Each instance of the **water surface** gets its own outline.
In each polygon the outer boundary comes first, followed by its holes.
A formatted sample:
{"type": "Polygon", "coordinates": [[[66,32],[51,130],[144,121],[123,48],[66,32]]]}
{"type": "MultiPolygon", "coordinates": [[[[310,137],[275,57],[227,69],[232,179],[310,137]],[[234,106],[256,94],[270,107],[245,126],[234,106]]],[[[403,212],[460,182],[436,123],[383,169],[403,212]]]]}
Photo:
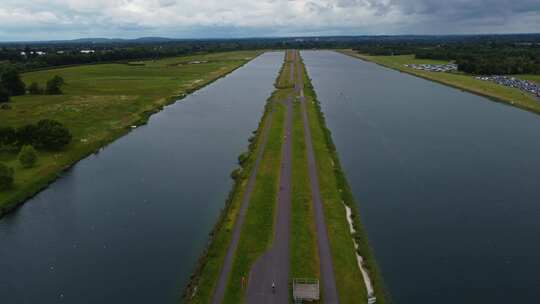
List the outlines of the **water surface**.
{"type": "Polygon", "coordinates": [[[359,205],[364,223],[387,286],[395,303],[492,303],[537,303],[540,298],[540,179],[540,116],[471,94],[330,51],[307,51],[302,53],[309,75],[312,79],[347,176],[359,205]]]}
{"type": "Polygon", "coordinates": [[[159,112],[151,117],[148,124],[119,139],[99,153],[83,160],[47,189],[29,201],[16,211],[0,220],[0,303],[176,303],[208,239],[208,234],[213,226],[232,184],[229,175],[236,165],[236,157],[247,148],[247,139],[258,124],[266,101],[273,89],[273,84],[283,58],[283,53],[266,53],[227,76],[159,112]]]}

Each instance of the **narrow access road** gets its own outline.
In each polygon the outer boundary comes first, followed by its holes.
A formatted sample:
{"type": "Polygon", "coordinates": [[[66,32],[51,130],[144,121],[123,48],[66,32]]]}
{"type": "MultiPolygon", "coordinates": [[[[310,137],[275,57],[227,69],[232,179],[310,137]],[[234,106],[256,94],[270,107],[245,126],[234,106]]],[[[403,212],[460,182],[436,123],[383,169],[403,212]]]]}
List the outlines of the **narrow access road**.
{"type": "MultiPolygon", "coordinates": [[[[292,137],[291,139],[293,120],[293,96],[288,96],[283,102],[286,106],[285,129],[284,141],[282,147],[281,167],[280,171],[279,190],[277,199],[275,225],[275,232],[272,247],[266,252],[255,262],[250,271],[246,297],[248,304],[289,303],[289,286],[290,260],[291,210],[292,164],[292,137]],[[274,282],[275,290],[271,289],[274,282]]],[[[293,81],[294,73],[291,73],[291,81],[293,81]]]]}
{"type": "Polygon", "coordinates": [[[258,149],[254,166],[248,180],[245,192],[244,192],[239,212],[235,223],[233,229],[231,241],[220,273],[218,281],[213,293],[212,302],[214,304],[220,304],[223,299],[232,267],[233,261],[240,237],[241,228],[243,225],[251,196],[253,191],[257,174],[259,168],[263,153],[265,149],[271,124],[273,114],[273,110],[270,110],[267,117],[262,130],[260,147],[258,149]]]}
{"type": "Polygon", "coordinates": [[[303,89],[304,85],[303,80],[303,70],[299,60],[300,54],[296,51],[295,59],[297,71],[295,86],[295,91],[299,93],[301,106],[305,139],[308,161],[308,167],[312,196],[312,200],[314,205],[317,240],[320,262],[321,282],[323,299],[324,303],[329,304],[339,303],[339,300],[337,291],[330,247],[324,214],[324,210],[320,192],[318,177],[318,173],[313,146],[303,89]]]}

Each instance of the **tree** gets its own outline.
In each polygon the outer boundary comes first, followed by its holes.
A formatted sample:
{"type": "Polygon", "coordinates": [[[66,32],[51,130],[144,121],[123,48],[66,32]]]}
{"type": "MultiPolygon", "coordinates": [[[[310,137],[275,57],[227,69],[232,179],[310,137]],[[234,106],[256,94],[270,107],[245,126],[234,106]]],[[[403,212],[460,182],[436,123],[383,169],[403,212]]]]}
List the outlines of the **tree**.
{"type": "Polygon", "coordinates": [[[8,189],[13,185],[14,175],[14,170],[11,168],[2,163],[0,163],[0,190],[4,190],[8,189]]]}
{"type": "Polygon", "coordinates": [[[15,129],[11,127],[0,127],[0,148],[3,146],[11,145],[15,144],[17,138],[15,129]]]}
{"type": "Polygon", "coordinates": [[[7,91],[9,96],[13,96],[24,95],[26,91],[24,82],[21,79],[18,71],[16,68],[9,66],[3,68],[0,72],[0,83],[7,91]]]}
{"type": "Polygon", "coordinates": [[[65,126],[58,122],[53,120],[45,119],[38,122],[37,127],[37,142],[40,147],[45,149],[56,150],[60,149],[71,142],[72,136],[69,130],[65,126]]]}
{"type": "Polygon", "coordinates": [[[37,125],[33,124],[28,124],[17,128],[16,132],[16,136],[17,144],[21,146],[22,145],[33,145],[37,143],[38,139],[38,129],[37,125]]]}
{"type": "Polygon", "coordinates": [[[10,98],[9,93],[1,83],[0,84],[0,103],[2,103],[9,102],[10,98]]]}
{"type": "Polygon", "coordinates": [[[37,160],[37,154],[35,149],[30,145],[26,145],[22,147],[20,152],[18,156],[18,159],[21,164],[24,168],[30,168],[34,166],[37,160]]]}
{"type": "Polygon", "coordinates": [[[44,91],[39,85],[37,82],[32,82],[28,88],[29,93],[35,95],[39,95],[44,93],[44,91]]]}
{"type": "Polygon", "coordinates": [[[45,93],[51,95],[58,95],[62,94],[61,86],[65,83],[64,82],[63,78],[57,75],[54,76],[54,77],[47,81],[45,93]]]}

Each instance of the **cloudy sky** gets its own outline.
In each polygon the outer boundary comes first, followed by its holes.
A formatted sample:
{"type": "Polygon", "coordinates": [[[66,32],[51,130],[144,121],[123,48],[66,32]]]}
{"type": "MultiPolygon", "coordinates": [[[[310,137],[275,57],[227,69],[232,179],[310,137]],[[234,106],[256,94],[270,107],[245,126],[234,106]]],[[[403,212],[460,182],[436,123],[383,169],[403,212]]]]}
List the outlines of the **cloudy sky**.
{"type": "Polygon", "coordinates": [[[393,34],[452,34],[540,32],[540,0],[0,0],[0,41],[69,39],[86,37],[133,38],[145,36],[156,36],[180,38],[239,37],[270,36],[393,34]]]}

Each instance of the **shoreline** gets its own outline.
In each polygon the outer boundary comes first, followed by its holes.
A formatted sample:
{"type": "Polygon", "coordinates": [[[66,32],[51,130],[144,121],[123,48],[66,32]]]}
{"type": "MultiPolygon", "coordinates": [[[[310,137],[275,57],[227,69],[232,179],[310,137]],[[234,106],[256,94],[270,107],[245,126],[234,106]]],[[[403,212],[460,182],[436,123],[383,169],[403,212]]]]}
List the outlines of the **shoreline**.
{"type": "MultiPolygon", "coordinates": [[[[422,79],[440,84],[456,89],[489,99],[490,101],[518,108],[529,112],[535,114],[540,114],[540,108],[534,108],[530,107],[525,104],[517,103],[509,99],[497,95],[485,92],[472,88],[465,87],[446,81],[432,77],[427,76],[416,72],[398,68],[373,60],[361,54],[355,52],[351,50],[340,49],[335,50],[335,52],[357,59],[376,64],[382,67],[390,69],[396,71],[408,74],[422,79]]],[[[540,103],[540,100],[537,102],[540,103]]]]}
{"type": "Polygon", "coordinates": [[[42,191],[46,189],[66,172],[70,170],[80,161],[92,155],[97,153],[118,139],[129,134],[133,130],[147,124],[151,116],[163,110],[165,107],[181,101],[187,96],[195,92],[232,73],[246,64],[257,58],[265,52],[260,52],[250,59],[236,67],[206,82],[201,82],[179,94],[162,98],[164,103],[152,103],[150,108],[142,111],[137,115],[140,117],[133,121],[128,122],[120,128],[111,132],[108,136],[88,147],[79,151],[77,155],[67,160],[59,166],[58,170],[56,170],[34,182],[23,186],[21,190],[15,193],[0,206],[0,219],[10,213],[15,211],[29,200],[37,195],[42,191]],[[131,127],[136,124],[136,128],[131,127]]]}

